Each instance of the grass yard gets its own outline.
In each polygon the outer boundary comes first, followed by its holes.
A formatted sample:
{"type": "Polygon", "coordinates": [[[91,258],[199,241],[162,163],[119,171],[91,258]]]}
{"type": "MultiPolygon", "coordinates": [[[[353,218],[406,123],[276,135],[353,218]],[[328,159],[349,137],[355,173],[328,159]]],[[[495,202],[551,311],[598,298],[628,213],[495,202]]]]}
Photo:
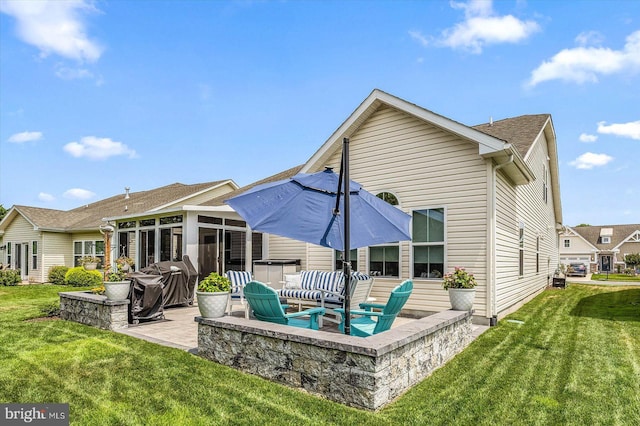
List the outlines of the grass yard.
{"type": "Polygon", "coordinates": [[[615,274],[611,273],[607,275],[606,273],[604,274],[592,274],[591,279],[599,281],[615,281],[636,282],[640,282],[640,276],[632,276],[624,274],[615,274]]]}
{"type": "Polygon", "coordinates": [[[547,291],[485,333],[460,355],[379,413],[370,413],[349,408],[203,360],[186,352],[160,346],[123,335],[59,320],[28,320],[41,315],[66,287],[36,286],[0,287],[0,402],[70,402],[71,423],[83,425],[332,424],[402,425],[580,425],[589,424],[640,425],[640,287],[616,287],[571,285],[565,290],[556,289],[547,291]]]}

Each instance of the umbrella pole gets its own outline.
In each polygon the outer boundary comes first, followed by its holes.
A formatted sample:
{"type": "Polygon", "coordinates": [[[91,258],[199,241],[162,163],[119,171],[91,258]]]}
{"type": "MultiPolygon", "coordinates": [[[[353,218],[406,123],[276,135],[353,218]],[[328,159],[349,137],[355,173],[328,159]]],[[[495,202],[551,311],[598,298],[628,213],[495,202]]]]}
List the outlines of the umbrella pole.
{"type": "Polygon", "coordinates": [[[350,207],[349,162],[349,138],[343,138],[342,164],[344,188],[344,257],[343,269],[345,290],[345,302],[344,306],[345,314],[344,333],[350,336],[350,322],[351,282],[350,243],[350,207]]]}

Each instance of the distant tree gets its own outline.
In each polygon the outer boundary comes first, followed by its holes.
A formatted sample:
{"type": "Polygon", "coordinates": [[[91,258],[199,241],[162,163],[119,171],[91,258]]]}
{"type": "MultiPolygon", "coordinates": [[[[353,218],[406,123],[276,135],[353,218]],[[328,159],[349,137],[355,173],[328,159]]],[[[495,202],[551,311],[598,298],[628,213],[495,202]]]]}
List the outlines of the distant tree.
{"type": "Polygon", "coordinates": [[[624,260],[625,263],[633,269],[636,269],[636,266],[640,265],[640,253],[637,253],[633,254],[629,254],[625,255],[624,260]]]}
{"type": "Polygon", "coordinates": [[[583,223],[575,226],[576,227],[585,227],[590,226],[592,225],[583,223]]]}
{"type": "Polygon", "coordinates": [[[0,204],[0,221],[2,220],[6,213],[6,209],[4,208],[2,204],[0,204]]]}

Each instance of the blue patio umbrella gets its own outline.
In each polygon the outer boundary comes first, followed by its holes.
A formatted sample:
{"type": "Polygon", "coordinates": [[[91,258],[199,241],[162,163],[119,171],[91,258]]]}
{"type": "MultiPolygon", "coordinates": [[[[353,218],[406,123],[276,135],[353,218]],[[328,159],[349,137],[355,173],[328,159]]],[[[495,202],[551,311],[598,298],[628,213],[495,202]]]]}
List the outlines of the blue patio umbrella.
{"type": "MultiPolygon", "coordinates": [[[[224,201],[229,205],[243,218],[253,230],[277,235],[327,247],[344,252],[345,272],[345,312],[348,322],[349,292],[350,260],[349,254],[350,249],[385,243],[411,239],[409,228],[410,216],[402,211],[363,189],[362,185],[348,179],[348,140],[344,139],[342,172],[339,176],[329,168],[321,172],[309,174],[301,173],[287,179],[257,186],[239,195],[224,201]],[[345,182],[349,182],[349,191],[345,192],[345,182]]],[[[348,333],[347,323],[344,330],[348,333]]]]}

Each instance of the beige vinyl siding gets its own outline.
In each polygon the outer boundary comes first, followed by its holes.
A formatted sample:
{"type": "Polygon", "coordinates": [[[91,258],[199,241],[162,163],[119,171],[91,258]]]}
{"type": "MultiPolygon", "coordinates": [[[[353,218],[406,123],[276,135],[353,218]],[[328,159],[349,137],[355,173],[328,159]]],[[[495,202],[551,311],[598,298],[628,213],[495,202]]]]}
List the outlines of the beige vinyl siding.
{"type": "Polygon", "coordinates": [[[307,244],[307,269],[312,270],[334,271],[334,252],[332,249],[312,244],[307,244]]]}
{"type": "MultiPolygon", "coordinates": [[[[22,251],[22,244],[27,244],[28,248],[26,254],[22,252],[23,257],[23,264],[27,265],[28,275],[23,270],[22,272],[26,279],[31,282],[42,282],[42,243],[40,231],[34,230],[34,226],[30,223],[19,213],[7,228],[3,237],[3,244],[10,242],[12,245],[12,266],[15,266],[16,254],[16,244],[20,245],[22,251]],[[38,260],[37,269],[32,268],[32,241],[36,241],[38,245],[38,260]]],[[[6,249],[4,252],[4,262],[6,262],[6,249]]]]}
{"type": "Polygon", "coordinates": [[[270,234],[268,237],[269,238],[268,247],[268,259],[301,259],[300,267],[302,270],[306,269],[307,262],[306,253],[306,243],[270,234]]]}
{"type": "MultiPolygon", "coordinates": [[[[454,266],[463,266],[476,275],[479,283],[474,309],[477,315],[484,315],[486,308],[486,232],[487,189],[485,160],[478,155],[478,145],[461,139],[400,111],[387,107],[380,107],[350,138],[350,171],[352,179],[362,184],[366,190],[375,194],[381,191],[392,191],[399,199],[401,209],[410,214],[414,209],[435,208],[445,208],[445,270],[452,271],[454,266]]],[[[414,278],[414,291],[405,308],[413,310],[436,311],[450,308],[447,292],[441,288],[441,280],[414,278]]],[[[401,278],[396,280],[377,277],[371,295],[379,300],[385,300],[392,288],[403,280],[411,277],[411,246],[409,242],[401,242],[401,278]]],[[[337,150],[326,165],[339,169],[341,150],[337,150]]],[[[318,251],[310,250],[310,264],[320,266],[325,264],[315,257],[318,251]]],[[[363,263],[358,269],[366,272],[369,266],[363,263]]],[[[316,170],[321,170],[325,165],[317,165],[316,170]]]]}
{"type": "Polygon", "coordinates": [[[555,229],[555,219],[553,206],[552,185],[548,186],[549,195],[546,204],[542,196],[542,179],[543,163],[548,168],[547,140],[542,133],[532,147],[526,162],[536,174],[536,180],[526,185],[522,185],[514,188],[500,172],[498,174],[496,208],[496,313],[500,316],[545,288],[558,263],[558,236],[555,229]],[[518,276],[519,242],[519,221],[524,222],[524,270],[522,276],[518,276]],[[536,272],[536,239],[540,237],[539,272],[536,272]]]}
{"type": "Polygon", "coordinates": [[[43,278],[43,282],[47,282],[50,269],[54,266],[62,266],[73,267],[73,246],[70,234],[64,233],[43,232],[42,239],[42,247],[41,251],[43,257],[42,261],[44,277],[43,278]]]}
{"type": "Polygon", "coordinates": [[[583,239],[581,237],[573,235],[567,236],[561,234],[559,243],[560,243],[559,250],[561,255],[567,255],[575,253],[589,253],[595,249],[583,239]],[[564,244],[564,240],[569,238],[570,242],[570,247],[565,249],[564,244]]]}

